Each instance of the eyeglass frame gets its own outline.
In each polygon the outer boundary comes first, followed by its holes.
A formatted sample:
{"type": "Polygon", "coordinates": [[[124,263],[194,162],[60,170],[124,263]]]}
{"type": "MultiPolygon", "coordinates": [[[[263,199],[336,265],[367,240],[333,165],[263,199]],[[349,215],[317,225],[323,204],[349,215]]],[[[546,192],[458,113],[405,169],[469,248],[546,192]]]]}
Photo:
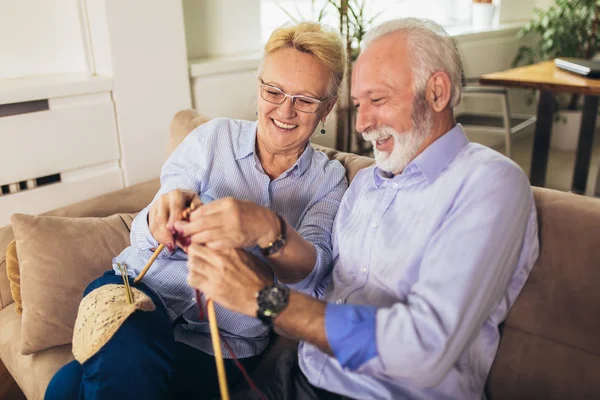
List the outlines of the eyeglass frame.
{"type": "Polygon", "coordinates": [[[316,114],[319,110],[322,104],[331,99],[327,97],[323,100],[308,96],[302,95],[292,95],[288,94],[281,89],[275,86],[266,83],[260,78],[259,78],[261,90],[261,98],[269,103],[277,105],[281,105],[285,102],[288,97],[291,98],[292,108],[297,111],[310,114],[316,114]],[[295,98],[300,98],[307,99],[317,102],[317,106],[316,110],[312,112],[300,110],[295,107],[295,98]],[[273,89],[279,92],[284,95],[284,100],[280,103],[275,103],[264,98],[262,91],[265,86],[273,89]]]}

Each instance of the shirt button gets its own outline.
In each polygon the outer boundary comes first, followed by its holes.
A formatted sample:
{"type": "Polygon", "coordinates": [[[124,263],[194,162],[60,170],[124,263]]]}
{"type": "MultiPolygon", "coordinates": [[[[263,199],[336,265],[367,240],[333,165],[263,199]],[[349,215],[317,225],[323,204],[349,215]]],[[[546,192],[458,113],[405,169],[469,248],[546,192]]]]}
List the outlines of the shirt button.
{"type": "Polygon", "coordinates": [[[335,303],[339,305],[340,303],[341,305],[343,301],[341,299],[337,299],[335,303]]]}
{"type": "Polygon", "coordinates": [[[394,189],[398,189],[399,186],[398,183],[394,183],[393,186],[394,189]]]}
{"type": "Polygon", "coordinates": [[[375,222],[373,222],[371,225],[372,228],[375,228],[379,225],[375,222]]]}
{"type": "Polygon", "coordinates": [[[366,268],[362,268],[361,271],[362,273],[366,273],[367,271],[367,269],[366,268]]]}

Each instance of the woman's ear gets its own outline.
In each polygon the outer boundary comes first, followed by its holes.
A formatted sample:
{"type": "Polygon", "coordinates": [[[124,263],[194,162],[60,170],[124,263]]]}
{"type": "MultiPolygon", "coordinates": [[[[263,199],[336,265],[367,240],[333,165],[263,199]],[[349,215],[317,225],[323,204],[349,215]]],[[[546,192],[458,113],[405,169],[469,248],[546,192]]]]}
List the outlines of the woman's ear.
{"type": "Polygon", "coordinates": [[[325,123],[326,118],[330,113],[337,102],[338,99],[337,96],[333,98],[328,100],[326,105],[325,110],[321,118],[320,117],[321,122],[325,123]]]}
{"type": "Polygon", "coordinates": [[[452,87],[449,76],[444,72],[439,71],[433,74],[428,81],[427,88],[427,100],[433,110],[437,112],[440,112],[447,108],[450,102],[452,87]]]}

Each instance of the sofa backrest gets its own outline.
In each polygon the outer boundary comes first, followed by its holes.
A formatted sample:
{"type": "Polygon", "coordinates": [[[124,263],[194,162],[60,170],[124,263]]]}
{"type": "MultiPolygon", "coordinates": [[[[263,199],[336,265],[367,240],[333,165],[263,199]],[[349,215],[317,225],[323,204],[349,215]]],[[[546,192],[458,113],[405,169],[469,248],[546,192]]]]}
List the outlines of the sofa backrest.
{"type": "Polygon", "coordinates": [[[545,399],[583,399],[600,398],[600,296],[600,200],[547,189],[533,188],[538,215],[540,243],[540,256],[532,271],[528,280],[504,324],[500,347],[488,380],[488,398],[492,400],[545,399]]]}
{"type": "MultiPolygon", "coordinates": [[[[486,391],[489,400],[546,399],[579,399],[600,398],[600,337],[600,200],[542,188],[533,188],[538,215],[540,242],[540,256],[525,286],[502,327],[501,343],[489,377],[486,391]]],[[[317,146],[313,147],[325,152],[331,159],[338,159],[345,167],[350,181],[360,169],[373,164],[372,159],[317,146]]],[[[184,121],[177,124],[189,130],[190,125],[185,120],[199,119],[195,111],[187,111],[180,115],[184,121]]],[[[178,136],[184,137],[188,132],[181,132],[178,136]]]]}

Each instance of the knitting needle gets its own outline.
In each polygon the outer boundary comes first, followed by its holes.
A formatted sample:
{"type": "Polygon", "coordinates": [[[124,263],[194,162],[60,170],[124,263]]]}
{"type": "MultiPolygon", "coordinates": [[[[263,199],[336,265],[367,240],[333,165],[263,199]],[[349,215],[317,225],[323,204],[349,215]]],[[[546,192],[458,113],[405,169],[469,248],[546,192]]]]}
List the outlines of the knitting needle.
{"type": "MultiPolygon", "coordinates": [[[[220,342],[220,337],[217,323],[216,314],[213,301],[211,299],[207,299],[207,311],[211,336],[215,358],[221,395],[222,400],[230,400],[229,395],[223,357],[220,342]]],[[[138,283],[146,273],[159,254],[164,248],[164,244],[160,244],[155,251],[148,262],[138,276],[134,279],[134,283],[138,283]]],[[[196,208],[194,203],[191,203],[189,207],[182,212],[181,218],[185,220],[189,219],[189,214],[196,208]]]]}
{"type": "Polygon", "coordinates": [[[213,347],[218,376],[220,391],[222,400],[229,400],[229,395],[224,363],[221,347],[219,331],[218,329],[214,304],[211,298],[207,298],[207,312],[213,347]]]}
{"type": "Polygon", "coordinates": [[[134,284],[137,284],[144,276],[165,246],[164,244],[160,244],[156,249],[152,256],[151,257],[148,262],[140,273],[134,280],[134,284]]]}
{"type": "Polygon", "coordinates": [[[133,299],[129,285],[128,279],[127,272],[125,267],[119,263],[116,264],[119,268],[124,285],[126,295],[126,299],[129,304],[133,304],[133,299]]]}
{"type": "Polygon", "coordinates": [[[124,263],[122,264],[124,281],[125,284],[127,296],[128,296],[129,304],[133,304],[133,296],[129,282],[128,277],[127,265],[128,264],[124,263]]]}
{"type": "MultiPolygon", "coordinates": [[[[160,244],[156,249],[151,257],[138,276],[133,280],[136,285],[142,279],[149,269],[160,253],[161,253],[165,246],[164,244],[160,244]]],[[[185,220],[189,218],[190,213],[195,210],[196,207],[194,203],[191,203],[189,207],[182,212],[181,218],[185,220]]]]}

